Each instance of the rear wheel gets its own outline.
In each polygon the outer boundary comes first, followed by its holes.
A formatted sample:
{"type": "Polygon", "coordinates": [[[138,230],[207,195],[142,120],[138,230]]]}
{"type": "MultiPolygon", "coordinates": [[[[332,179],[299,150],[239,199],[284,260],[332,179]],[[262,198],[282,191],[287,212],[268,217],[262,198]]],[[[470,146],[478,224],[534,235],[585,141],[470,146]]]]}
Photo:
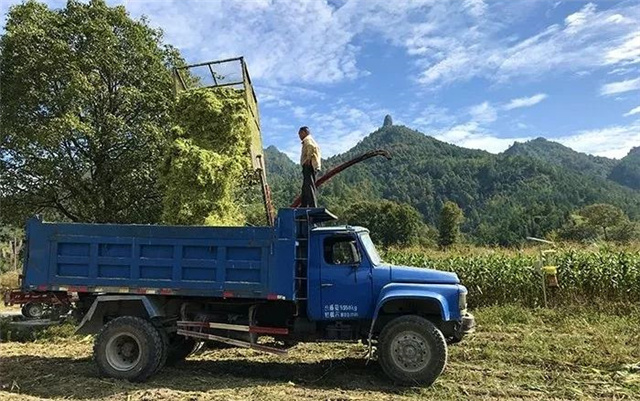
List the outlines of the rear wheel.
{"type": "Polygon", "coordinates": [[[35,302],[24,304],[21,310],[23,316],[28,318],[37,319],[42,318],[45,312],[44,304],[35,302]]]}
{"type": "Polygon", "coordinates": [[[139,382],[145,380],[156,371],[162,360],[164,349],[164,345],[160,332],[148,321],[139,317],[125,316],[114,319],[105,325],[96,338],[94,346],[94,358],[101,374],[105,376],[139,382]]]}
{"type": "Polygon", "coordinates": [[[379,336],[378,347],[379,363],[386,374],[395,382],[405,385],[431,385],[444,370],[447,360],[447,348],[445,338],[439,329],[428,320],[419,316],[410,315],[396,318],[386,325],[379,336]]]}

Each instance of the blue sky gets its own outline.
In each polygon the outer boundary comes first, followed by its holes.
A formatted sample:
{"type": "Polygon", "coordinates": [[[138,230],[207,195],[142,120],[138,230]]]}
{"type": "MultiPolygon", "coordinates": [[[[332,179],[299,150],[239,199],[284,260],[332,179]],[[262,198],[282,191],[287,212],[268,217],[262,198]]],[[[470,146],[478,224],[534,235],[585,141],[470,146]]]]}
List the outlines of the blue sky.
{"type": "MultiPolygon", "coordinates": [[[[145,15],[152,26],[163,29],[166,41],[179,48],[189,63],[243,55],[247,60],[259,100],[265,145],[275,145],[295,159],[300,148],[296,133],[300,125],[309,125],[325,156],[345,151],[382,124],[385,113],[392,114],[395,124],[403,124],[442,140],[462,146],[501,152],[513,143],[542,136],[587,153],[618,158],[623,157],[631,147],[640,145],[640,1],[587,1],[379,0],[312,0],[308,1],[248,0],[240,1],[152,0],[107,1],[111,4],[124,4],[135,19],[145,15]]],[[[18,1],[3,0],[0,6],[1,14],[18,1]]],[[[51,7],[60,7],[64,2],[50,1],[51,7]]]]}

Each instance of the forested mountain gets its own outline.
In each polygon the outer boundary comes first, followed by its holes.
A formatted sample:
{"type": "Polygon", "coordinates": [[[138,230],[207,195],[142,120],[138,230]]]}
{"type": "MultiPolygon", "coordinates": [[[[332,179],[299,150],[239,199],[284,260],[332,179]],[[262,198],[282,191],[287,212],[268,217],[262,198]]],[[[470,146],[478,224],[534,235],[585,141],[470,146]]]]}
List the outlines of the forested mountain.
{"type": "Polygon", "coordinates": [[[610,179],[628,187],[635,189],[640,190],[640,146],[632,149],[612,170],[609,176],[610,179]]]}
{"type": "Polygon", "coordinates": [[[555,142],[540,137],[533,140],[522,143],[516,142],[504,152],[505,155],[512,156],[524,156],[538,159],[543,161],[561,166],[574,171],[602,177],[607,177],[617,162],[616,160],[603,157],[594,156],[578,152],[570,148],[555,142]]]}
{"type": "MultiPolygon", "coordinates": [[[[406,127],[392,125],[379,128],[347,152],[330,158],[323,164],[325,170],[369,150],[382,148],[389,151],[394,159],[388,161],[378,157],[346,170],[321,189],[321,203],[338,212],[354,201],[366,199],[387,199],[412,205],[422,214],[426,223],[434,226],[443,203],[450,200],[458,204],[465,213],[464,231],[480,243],[515,244],[529,235],[542,236],[561,226],[575,209],[592,203],[608,203],[618,206],[633,219],[640,218],[640,192],[632,190],[606,178],[616,161],[584,155],[558,144],[540,139],[516,146],[503,154],[496,155],[483,151],[463,148],[443,142],[406,127]]],[[[300,182],[299,167],[271,146],[266,155],[269,178],[278,206],[296,196],[300,182]]]]}
{"type": "Polygon", "coordinates": [[[299,192],[301,187],[301,170],[287,155],[281,152],[274,146],[269,146],[264,153],[266,162],[268,183],[270,187],[274,204],[278,207],[283,207],[288,206],[292,202],[299,192]]]}

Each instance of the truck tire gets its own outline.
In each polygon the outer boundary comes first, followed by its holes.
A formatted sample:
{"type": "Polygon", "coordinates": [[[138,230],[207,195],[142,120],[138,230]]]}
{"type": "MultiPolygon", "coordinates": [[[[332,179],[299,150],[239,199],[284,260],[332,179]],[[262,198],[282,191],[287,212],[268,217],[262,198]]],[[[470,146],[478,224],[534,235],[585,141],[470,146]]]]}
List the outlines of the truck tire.
{"type": "Polygon", "coordinates": [[[192,338],[179,335],[174,335],[169,338],[167,354],[166,365],[169,366],[174,366],[184,360],[188,356],[192,353],[198,344],[198,341],[192,338]]]}
{"type": "Polygon", "coordinates": [[[169,336],[165,328],[156,326],[158,331],[160,334],[162,342],[162,352],[160,360],[156,368],[154,373],[159,372],[166,364],[168,354],[169,346],[169,336]]]}
{"type": "Polygon", "coordinates": [[[444,370],[447,360],[447,347],[445,339],[441,331],[432,323],[428,320],[419,316],[409,315],[399,317],[389,322],[383,329],[378,340],[378,360],[383,370],[390,379],[397,383],[404,385],[415,385],[428,386],[432,384],[444,370]]]}
{"type": "Polygon", "coordinates": [[[140,382],[144,381],[157,370],[163,357],[164,347],[162,337],[158,329],[149,321],[138,317],[124,316],[115,319],[106,324],[97,335],[94,345],[94,359],[101,375],[119,379],[124,379],[134,382],[140,382]]]}
{"type": "Polygon", "coordinates": [[[21,311],[22,315],[27,318],[36,319],[42,318],[45,313],[45,309],[42,303],[35,302],[31,302],[22,306],[21,311]]]}

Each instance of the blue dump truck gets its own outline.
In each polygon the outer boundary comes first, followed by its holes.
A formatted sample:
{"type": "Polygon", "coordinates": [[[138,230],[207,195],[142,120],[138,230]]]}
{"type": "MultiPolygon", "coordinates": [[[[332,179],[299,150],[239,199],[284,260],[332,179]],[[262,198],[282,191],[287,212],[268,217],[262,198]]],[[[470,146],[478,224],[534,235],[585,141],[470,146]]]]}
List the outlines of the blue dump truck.
{"type": "Polygon", "coordinates": [[[363,342],[369,349],[369,358],[375,349],[380,366],[393,382],[410,385],[429,385],[442,373],[447,361],[447,343],[457,342],[474,329],[474,317],[467,312],[467,291],[454,273],[386,264],[380,259],[366,228],[327,225],[337,218],[324,208],[280,209],[272,227],[197,227],[177,226],[47,223],[38,218],[30,219],[27,228],[27,247],[21,289],[9,295],[12,300],[33,308],[46,303],[66,310],[73,302],[81,317],[77,333],[95,334],[94,358],[101,375],[135,381],[144,381],[164,366],[180,363],[202,340],[282,354],[297,343],[327,341],[363,342]]]}

